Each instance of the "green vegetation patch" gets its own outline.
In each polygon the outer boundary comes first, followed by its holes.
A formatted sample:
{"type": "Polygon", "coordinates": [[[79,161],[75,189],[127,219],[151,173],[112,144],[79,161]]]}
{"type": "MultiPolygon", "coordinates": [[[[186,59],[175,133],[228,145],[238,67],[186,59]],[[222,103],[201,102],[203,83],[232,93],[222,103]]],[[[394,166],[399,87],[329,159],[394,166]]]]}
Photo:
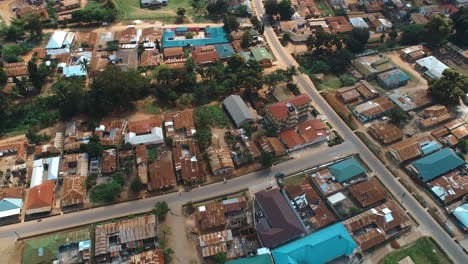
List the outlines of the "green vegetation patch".
{"type": "Polygon", "coordinates": [[[452,263],[440,249],[430,237],[424,237],[411,244],[399,250],[394,251],[386,256],[381,263],[386,264],[396,264],[400,261],[408,256],[410,256],[414,263],[437,264],[447,264],[452,263]]]}
{"type": "Polygon", "coordinates": [[[195,123],[197,127],[219,127],[223,128],[228,126],[229,121],[225,113],[221,107],[217,105],[206,105],[201,107],[200,107],[195,111],[194,115],[195,123]]]}
{"type": "Polygon", "coordinates": [[[298,186],[299,185],[303,182],[305,175],[304,173],[299,173],[301,174],[298,174],[282,179],[283,184],[286,185],[294,185],[298,186]]]}
{"type": "Polygon", "coordinates": [[[119,15],[119,19],[125,20],[146,19],[156,19],[165,22],[174,22],[177,17],[176,12],[178,8],[184,8],[186,11],[186,16],[193,17],[195,16],[195,12],[191,4],[191,0],[173,0],[169,1],[167,6],[163,6],[160,8],[156,8],[152,9],[148,8],[140,8],[140,0],[115,0],[119,15]]]}

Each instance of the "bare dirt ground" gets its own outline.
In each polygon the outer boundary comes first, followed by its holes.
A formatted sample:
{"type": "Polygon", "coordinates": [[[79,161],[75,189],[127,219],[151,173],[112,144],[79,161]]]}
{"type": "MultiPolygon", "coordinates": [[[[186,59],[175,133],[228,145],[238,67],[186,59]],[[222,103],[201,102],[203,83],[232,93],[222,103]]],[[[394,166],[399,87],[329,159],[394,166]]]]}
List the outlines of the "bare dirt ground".
{"type": "Polygon", "coordinates": [[[386,54],[389,58],[403,70],[411,75],[412,79],[409,84],[408,87],[420,87],[427,88],[428,86],[427,80],[422,77],[420,73],[415,70],[412,65],[411,65],[407,62],[402,60],[399,55],[398,51],[387,52],[386,54]]]}
{"type": "Polygon", "coordinates": [[[214,147],[221,148],[227,148],[228,146],[224,138],[225,132],[229,130],[228,129],[222,128],[212,128],[211,131],[213,135],[213,140],[212,138],[213,145],[214,147]]]}
{"type": "Polygon", "coordinates": [[[16,237],[10,237],[8,238],[4,238],[0,239],[0,253],[2,261],[1,260],[2,263],[11,264],[17,264],[22,262],[22,256],[24,245],[24,243],[20,241],[16,241],[16,237]]]}
{"type": "Polygon", "coordinates": [[[1,22],[3,22],[7,24],[8,25],[10,24],[10,20],[15,17],[14,14],[11,9],[10,5],[14,2],[16,2],[16,0],[2,0],[4,1],[0,1],[0,14],[1,22]]]}

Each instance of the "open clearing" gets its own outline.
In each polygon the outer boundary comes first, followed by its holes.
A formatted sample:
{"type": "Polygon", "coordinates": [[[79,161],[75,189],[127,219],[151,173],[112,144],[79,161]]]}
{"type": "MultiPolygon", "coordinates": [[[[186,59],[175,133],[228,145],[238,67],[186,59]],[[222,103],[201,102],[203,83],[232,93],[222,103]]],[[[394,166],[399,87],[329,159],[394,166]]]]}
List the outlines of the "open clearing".
{"type": "Polygon", "coordinates": [[[437,264],[447,264],[452,263],[441,251],[437,245],[433,242],[431,238],[427,237],[423,237],[408,246],[401,249],[393,252],[389,254],[385,257],[381,263],[386,264],[395,264],[403,259],[409,255],[414,262],[414,263],[437,264]]]}

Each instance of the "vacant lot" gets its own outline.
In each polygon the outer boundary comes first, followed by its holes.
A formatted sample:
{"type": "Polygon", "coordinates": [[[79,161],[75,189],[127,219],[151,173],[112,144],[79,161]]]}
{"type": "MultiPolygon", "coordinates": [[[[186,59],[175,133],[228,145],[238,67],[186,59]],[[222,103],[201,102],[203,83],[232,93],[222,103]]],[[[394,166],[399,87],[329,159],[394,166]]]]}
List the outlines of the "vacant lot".
{"type": "Polygon", "coordinates": [[[428,237],[423,237],[408,246],[396,251],[389,254],[383,259],[382,264],[395,264],[406,257],[410,256],[414,263],[435,264],[448,264],[452,262],[444,255],[436,244],[428,237]]]}

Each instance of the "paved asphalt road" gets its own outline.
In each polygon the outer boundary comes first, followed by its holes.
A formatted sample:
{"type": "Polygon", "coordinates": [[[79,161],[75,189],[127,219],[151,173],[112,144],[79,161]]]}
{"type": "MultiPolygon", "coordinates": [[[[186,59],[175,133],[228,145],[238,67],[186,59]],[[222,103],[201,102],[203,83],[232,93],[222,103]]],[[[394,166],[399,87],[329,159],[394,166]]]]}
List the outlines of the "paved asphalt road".
{"type": "MultiPolygon", "coordinates": [[[[425,233],[433,237],[451,258],[457,263],[468,263],[468,257],[458,245],[440,226],[431,216],[407,191],[394,177],[392,174],[370,150],[360,140],[349,128],[339,116],[335,112],[318,92],[308,76],[302,74],[297,76],[296,80],[298,85],[312,97],[315,105],[328,119],[333,124],[335,129],[341,134],[346,141],[356,147],[362,158],[397,199],[403,202],[403,205],[420,224],[425,233]]],[[[281,45],[274,31],[270,26],[266,26],[264,34],[271,48],[278,60],[282,62],[287,66],[293,65],[298,66],[296,61],[286,51],[281,45]]],[[[261,0],[252,0],[259,16],[263,17],[263,10],[261,0]]]]}

